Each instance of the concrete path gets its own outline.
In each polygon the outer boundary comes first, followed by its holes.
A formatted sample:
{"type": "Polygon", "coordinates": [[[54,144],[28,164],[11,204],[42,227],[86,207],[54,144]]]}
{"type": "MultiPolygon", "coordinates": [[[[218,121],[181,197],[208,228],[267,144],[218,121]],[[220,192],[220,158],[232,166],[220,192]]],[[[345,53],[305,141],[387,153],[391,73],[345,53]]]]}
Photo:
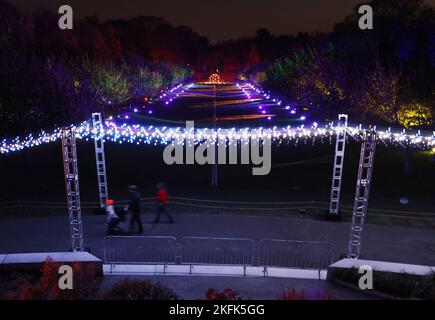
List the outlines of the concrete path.
{"type": "MultiPolygon", "coordinates": [[[[338,254],[346,254],[349,231],[349,223],[338,223],[296,218],[232,215],[203,215],[183,214],[174,216],[176,224],[149,224],[155,216],[147,215],[142,216],[145,227],[144,235],[174,236],[178,239],[184,236],[251,238],[252,240],[275,239],[321,241],[328,241],[336,246],[338,254]]],[[[430,229],[424,229],[377,225],[367,225],[364,232],[364,238],[361,258],[374,260],[378,260],[435,266],[435,232],[430,229]]],[[[66,216],[55,216],[40,218],[0,218],[0,253],[52,252],[68,250],[70,246],[68,220],[66,216]]],[[[84,228],[85,246],[90,248],[92,253],[99,257],[103,257],[103,239],[105,235],[106,228],[103,224],[105,220],[105,216],[84,216],[84,228]]]]}
{"type": "MultiPolygon", "coordinates": [[[[359,292],[344,288],[326,281],[298,279],[267,278],[249,277],[245,278],[235,277],[174,276],[173,276],[132,276],[131,279],[146,279],[152,282],[159,282],[175,291],[182,299],[191,300],[205,299],[205,293],[210,287],[220,292],[229,288],[235,290],[239,295],[245,299],[256,300],[276,300],[283,291],[287,291],[294,288],[297,294],[304,292],[307,299],[334,299],[345,300],[376,299],[375,297],[359,292]]],[[[121,276],[106,276],[104,280],[104,285],[108,286],[120,280],[121,276]]]]}

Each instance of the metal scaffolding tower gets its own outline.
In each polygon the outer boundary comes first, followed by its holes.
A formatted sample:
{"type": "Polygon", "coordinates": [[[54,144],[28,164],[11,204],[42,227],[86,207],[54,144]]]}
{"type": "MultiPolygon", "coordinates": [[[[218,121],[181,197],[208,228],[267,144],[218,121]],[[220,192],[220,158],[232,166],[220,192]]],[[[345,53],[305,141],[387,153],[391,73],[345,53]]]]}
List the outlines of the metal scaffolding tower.
{"type": "Polygon", "coordinates": [[[97,172],[98,183],[99,195],[100,207],[105,208],[108,197],[108,191],[106,171],[106,167],[104,145],[104,141],[103,136],[101,133],[103,129],[103,126],[101,113],[93,113],[92,116],[93,127],[95,131],[94,139],[95,147],[96,164],[97,172]]]}
{"type": "Polygon", "coordinates": [[[84,251],[83,240],[83,232],[81,214],[80,198],[79,185],[76,144],[75,133],[75,127],[68,127],[63,129],[61,133],[63,156],[64,171],[66,188],[67,206],[70,221],[71,243],[71,247],[74,252],[84,251]]]}
{"type": "Polygon", "coordinates": [[[348,120],[348,115],[344,114],[340,114],[338,118],[338,125],[341,129],[337,133],[334,162],[332,181],[331,192],[330,200],[329,213],[333,215],[339,215],[339,205],[343,170],[347,131],[346,131],[348,120]]]}
{"type": "Polygon", "coordinates": [[[351,228],[350,232],[348,257],[356,259],[359,257],[362,243],[362,234],[366,216],[373,169],[376,146],[376,142],[377,136],[375,131],[367,131],[364,136],[364,140],[361,147],[361,151],[357,181],[353,212],[351,228]]]}
{"type": "MultiPolygon", "coordinates": [[[[217,187],[218,185],[218,148],[217,144],[218,142],[218,138],[216,138],[215,145],[215,162],[212,166],[212,171],[211,186],[213,187],[217,187]]],[[[214,107],[213,124],[213,128],[216,132],[217,124],[217,114],[216,95],[216,85],[214,85],[214,107]]]]}
{"type": "Polygon", "coordinates": [[[212,173],[211,186],[213,187],[217,187],[218,185],[218,166],[219,165],[215,164],[213,165],[212,166],[212,173]]]}

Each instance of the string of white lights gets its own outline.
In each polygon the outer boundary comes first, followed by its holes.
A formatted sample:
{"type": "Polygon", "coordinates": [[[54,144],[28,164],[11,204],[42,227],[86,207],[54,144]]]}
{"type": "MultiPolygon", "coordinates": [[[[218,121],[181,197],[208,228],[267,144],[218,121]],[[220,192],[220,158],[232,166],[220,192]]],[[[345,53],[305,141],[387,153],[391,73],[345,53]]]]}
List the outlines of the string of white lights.
{"type": "MultiPolygon", "coordinates": [[[[177,144],[220,143],[227,141],[232,144],[240,141],[248,143],[249,139],[255,139],[259,140],[270,139],[274,142],[309,140],[315,141],[333,137],[345,128],[331,124],[321,127],[316,124],[308,128],[301,126],[297,127],[249,128],[220,128],[216,130],[204,128],[187,129],[183,127],[161,127],[133,125],[123,124],[119,125],[112,121],[106,121],[102,129],[94,128],[89,120],[74,127],[77,139],[90,140],[98,136],[109,142],[140,144],[165,144],[173,143],[177,144]]],[[[419,150],[430,150],[435,148],[435,134],[409,133],[405,131],[394,132],[390,129],[384,130],[378,130],[374,127],[370,129],[377,132],[378,140],[388,145],[408,146],[419,150]]],[[[61,138],[61,127],[49,133],[43,131],[39,135],[31,134],[23,138],[17,138],[10,140],[2,140],[0,146],[0,154],[6,154],[54,142],[61,138]]],[[[366,130],[361,125],[356,127],[347,127],[348,133],[356,139],[361,140],[366,130]]]]}

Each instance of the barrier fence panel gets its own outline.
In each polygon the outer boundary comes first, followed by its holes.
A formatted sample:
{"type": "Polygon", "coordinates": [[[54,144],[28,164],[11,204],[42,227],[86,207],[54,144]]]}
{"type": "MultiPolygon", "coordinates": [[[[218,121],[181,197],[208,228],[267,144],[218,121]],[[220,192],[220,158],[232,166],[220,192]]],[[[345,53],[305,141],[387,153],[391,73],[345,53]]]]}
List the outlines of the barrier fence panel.
{"type": "Polygon", "coordinates": [[[259,266],[296,268],[309,269],[326,269],[330,264],[334,262],[335,256],[335,250],[334,246],[328,243],[317,242],[297,241],[279,240],[265,239],[260,241],[257,247],[257,257],[259,266]]]}
{"type": "Polygon", "coordinates": [[[105,238],[104,249],[104,255],[105,263],[116,264],[116,263],[135,264],[176,264],[178,256],[178,247],[176,239],[173,237],[138,237],[116,236],[110,236],[105,238]]]}
{"type": "Polygon", "coordinates": [[[201,265],[227,265],[250,266],[295,268],[310,269],[325,269],[335,261],[335,249],[332,244],[321,242],[315,242],[267,239],[261,240],[255,247],[253,239],[226,238],[184,237],[179,242],[173,237],[111,236],[105,238],[104,253],[105,263],[114,264],[178,264],[201,265]]]}
{"type": "Polygon", "coordinates": [[[253,255],[254,247],[253,240],[249,239],[217,238],[189,237],[185,237],[181,239],[181,249],[182,254],[181,259],[181,264],[193,264],[226,265],[243,265],[247,266],[253,264],[253,255]]]}

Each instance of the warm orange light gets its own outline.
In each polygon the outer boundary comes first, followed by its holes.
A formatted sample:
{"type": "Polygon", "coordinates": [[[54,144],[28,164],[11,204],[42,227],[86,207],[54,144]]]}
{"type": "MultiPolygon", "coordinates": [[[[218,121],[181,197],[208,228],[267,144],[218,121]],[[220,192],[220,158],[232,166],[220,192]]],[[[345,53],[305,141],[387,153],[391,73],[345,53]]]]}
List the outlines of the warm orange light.
{"type": "Polygon", "coordinates": [[[212,84],[219,84],[221,83],[220,78],[221,77],[217,74],[215,73],[211,75],[210,75],[209,79],[209,83],[212,84]]]}

